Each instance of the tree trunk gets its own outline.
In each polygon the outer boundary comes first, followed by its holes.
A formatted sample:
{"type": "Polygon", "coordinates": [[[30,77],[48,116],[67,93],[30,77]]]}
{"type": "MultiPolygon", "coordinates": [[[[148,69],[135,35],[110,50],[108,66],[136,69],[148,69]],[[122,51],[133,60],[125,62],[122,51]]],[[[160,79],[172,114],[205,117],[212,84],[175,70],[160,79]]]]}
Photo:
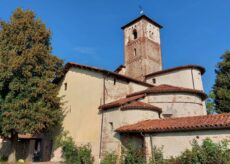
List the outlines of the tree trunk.
{"type": "Polygon", "coordinates": [[[8,158],[8,162],[9,164],[13,164],[16,163],[16,150],[17,138],[17,134],[13,134],[12,132],[11,139],[11,152],[8,158]]]}

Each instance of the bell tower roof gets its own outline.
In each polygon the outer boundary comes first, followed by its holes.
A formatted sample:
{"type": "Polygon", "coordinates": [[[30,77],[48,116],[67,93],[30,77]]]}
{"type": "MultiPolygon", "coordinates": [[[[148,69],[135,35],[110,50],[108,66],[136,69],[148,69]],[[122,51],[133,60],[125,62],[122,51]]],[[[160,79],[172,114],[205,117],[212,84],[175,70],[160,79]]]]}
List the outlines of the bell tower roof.
{"type": "Polygon", "coordinates": [[[162,28],[164,27],[162,26],[156,22],[154,20],[143,14],[144,15],[142,15],[137,18],[133,20],[127,24],[121,27],[122,30],[123,28],[123,30],[127,27],[141,20],[142,19],[144,19],[148,21],[161,29],[162,28]]]}

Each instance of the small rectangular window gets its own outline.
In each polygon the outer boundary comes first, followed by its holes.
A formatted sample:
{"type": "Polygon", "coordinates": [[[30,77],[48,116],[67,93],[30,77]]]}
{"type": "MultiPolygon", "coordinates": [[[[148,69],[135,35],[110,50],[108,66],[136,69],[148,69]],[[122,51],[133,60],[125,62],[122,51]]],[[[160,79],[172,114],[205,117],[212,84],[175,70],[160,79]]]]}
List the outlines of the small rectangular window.
{"type": "Polygon", "coordinates": [[[154,77],[152,80],[153,84],[157,83],[156,82],[156,79],[154,77]]]}
{"type": "Polygon", "coordinates": [[[64,89],[66,92],[67,88],[67,83],[64,83],[64,89]]]}

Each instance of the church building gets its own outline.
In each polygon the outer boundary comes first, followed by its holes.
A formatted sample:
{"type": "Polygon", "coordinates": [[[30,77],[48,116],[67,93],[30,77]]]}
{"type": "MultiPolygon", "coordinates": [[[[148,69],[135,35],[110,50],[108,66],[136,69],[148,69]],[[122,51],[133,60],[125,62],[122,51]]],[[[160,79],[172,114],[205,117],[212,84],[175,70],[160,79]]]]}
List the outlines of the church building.
{"type": "Polygon", "coordinates": [[[207,97],[203,89],[202,76],[206,71],[202,66],[190,64],[163,70],[160,35],[161,25],[145,15],[142,15],[122,27],[124,34],[124,64],[120,65],[116,70],[110,71],[94,67],[71,62],[67,63],[65,67],[65,75],[60,83],[60,96],[64,96],[63,101],[64,102],[63,109],[66,115],[63,124],[64,128],[74,140],[77,145],[83,145],[90,144],[95,163],[99,163],[105,153],[113,151],[119,155],[121,152],[121,147],[129,143],[145,151],[147,160],[153,153],[153,146],[159,147],[163,146],[163,153],[165,158],[172,156],[176,156],[186,149],[190,147],[190,143],[195,138],[200,144],[203,139],[209,137],[216,143],[224,139],[230,140],[230,114],[207,115],[205,101],[207,97]]]}

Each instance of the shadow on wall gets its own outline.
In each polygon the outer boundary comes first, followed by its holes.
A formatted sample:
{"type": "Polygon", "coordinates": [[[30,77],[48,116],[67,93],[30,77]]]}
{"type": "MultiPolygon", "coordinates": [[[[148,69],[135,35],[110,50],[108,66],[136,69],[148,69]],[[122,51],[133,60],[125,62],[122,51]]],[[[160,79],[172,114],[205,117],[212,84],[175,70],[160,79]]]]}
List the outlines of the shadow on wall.
{"type": "MultiPolygon", "coordinates": [[[[55,146],[53,142],[53,141],[55,138],[57,134],[58,136],[60,131],[59,130],[54,133],[48,133],[41,135],[43,136],[39,138],[25,139],[18,139],[15,145],[14,145],[16,152],[15,150],[15,154],[16,160],[22,159],[31,162],[31,161],[36,162],[43,162],[48,161],[51,159],[53,150],[54,150],[55,146]]],[[[11,140],[7,139],[2,139],[4,140],[0,141],[0,161],[3,160],[5,161],[6,160],[12,155],[13,155],[13,149],[11,140]]]]}
{"type": "Polygon", "coordinates": [[[121,134],[121,142],[124,147],[129,148],[131,146],[133,146],[131,147],[137,150],[144,150],[145,146],[144,148],[144,137],[140,134],[136,133],[138,134],[131,134],[133,135],[125,134],[121,134]]]}
{"type": "Polygon", "coordinates": [[[0,147],[0,159],[3,160],[7,160],[7,159],[11,152],[11,142],[8,140],[2,140],[0,147]]]}
{"type": "MultiPolygon", "coordinates": [[[[29,155],[29,141],[27,140],[18,140],[17,144],[15,145],[16,153],[16,157],[17,161],[19,159],[26,159],[29,155]]],[[[3,160],[7,160],[7,159],[12,152],[12,145],[10,140],[4,139],[1,144],[0,151],[0,158],[3,160]]]]}

